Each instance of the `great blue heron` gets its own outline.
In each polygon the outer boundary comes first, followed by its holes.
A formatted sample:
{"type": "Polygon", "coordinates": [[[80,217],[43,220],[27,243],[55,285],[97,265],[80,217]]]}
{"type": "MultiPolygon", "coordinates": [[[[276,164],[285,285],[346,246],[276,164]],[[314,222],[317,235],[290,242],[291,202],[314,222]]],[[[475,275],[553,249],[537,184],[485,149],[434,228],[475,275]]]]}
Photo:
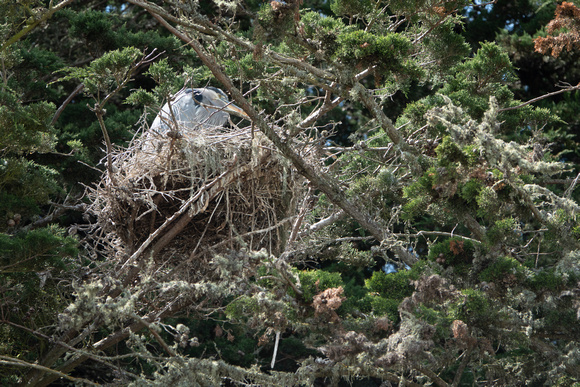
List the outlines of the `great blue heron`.
{"type": "Polygon", "coordinates": [[[161,133],[165,133],[171,130],[175,130],[173,127],[173,123],[177,124],[177,129],[184,132],[193,131],[201,129],[210,129],[224,126],[227,122],[229,118],[228,112],[247,119],[249,118],[244,111],[229,101],[227,95],[220,89],[213,87],[206,87],[204,88],[187,88],[179,92],[172,97],[171,101],[165,104],[151,125],[151,129],[161,133]]]}

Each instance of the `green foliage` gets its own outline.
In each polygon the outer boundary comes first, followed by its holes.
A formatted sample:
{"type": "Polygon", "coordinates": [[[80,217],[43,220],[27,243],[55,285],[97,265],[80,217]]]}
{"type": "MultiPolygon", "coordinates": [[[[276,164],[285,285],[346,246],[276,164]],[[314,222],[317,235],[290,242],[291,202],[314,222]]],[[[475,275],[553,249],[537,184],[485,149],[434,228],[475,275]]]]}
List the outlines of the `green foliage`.
{"type": "Polygon", "coordinates": [[[62,71],[69,74],[60,81],[77,80],[81,82],[85,85],[86,92],[96,97],[100,100],[113,91],[126,83],[131,74],[134,69],[135,62],[143,55],[142,51],[133,47],[127,47],[121,50],[115,50],[107,53],[95,60],[91,62],[89,66],[85,68],[68,68],[62,71]]]}
{"type": "Polygon", "coordinates": [[[460,292],[464,295],[450,306],[450,316],[454,319],[460,320],[470,325],[484,327],[492,321],[493,321],[497,313],[491,306],[489,301],[483,292],[472,289],[466,289],[460,292]]]}
{"type": "Polygon", "coordinates": [[[491,187],[483,187],[480,191],[476,199],[478,207],[477,215],[487,219],[493,219],[498,216],[502,205],[502,203],[496,190],[491,187]]]}
{"type": "Polygon", "coordinates": [[[464,266],[472,261],[474,257],[475,249],[473,242],[457,237],[453,237],[431,245],[429,250],[428,257],[429,259],[434,260],[446,267],[449,266],[464,266]]]}
{"type": "Polygon", "coordinates": [[[518,261],[510,257],[506,257],[502,256],[497,258],[494,262],[487,266],[484,270],[480,272],[479,277],[482,281],[486,281],[491,282],[496,281],[500,281],[504,279],[506,275],[515,275],[517,279],[521,281],[524,278],[525,274],[524,268],[522,266],[518,261]]]}
{"type": "Polygon", "coordinates": [[[434,184],[437,173],[435,168],[429,168],[417,181],[403,188],[403,197],[409,200],[403,205],[403,215],[404,219],[412,219],[426,212],[427,207],[431,200],[431,190],[434,184]]]}
{"type": "Polygon", "coordinates": [[[51,100],[57,93],[49,88],[46,81],[54,72],[58,71],[65,66],[64,60],[54,52],[33,46],[28,48],[26,45],[19,46],[18,55],[21,57],[22,61],[19,65],[15,75],[16,75],[18,82],[12,81],[11,85],[16,88],[20,88],[25,87],[27,95],[31,96],[40,97],[47,100],[47,88],[49,91],[49,96],[51,100]]]}
{"type": "Polygon", "coordinates": [[[15,94],[9,90],[0,91],[0,156],[8,154],[12,154],[19,155],[24,153],[41,152],[48,152],[54,148],[55,137],[53,129],[50,123],[55,111],[55,105],[49,102],[43,101],[24,105],[20,102],[15,94]]]}
{"type": "Polygon", "coordinates": [[[507,53],[496,44],[487,42],[483,44],[474,57],[474,58],[457,67],[458,72],[462,72],[466,79],[479,87],[492,83],[501,83],[513,80],[515,79],[514,69],[507,53]]]}
{"type": "Polygon", "coordinates": [[[342,32],[337,38],[338,45],[335,57],[345,64],[353,66],[359,64],[364,66],[377,65],[383,71],[396,71],[402,73],[413,73],[416,77],[420,70],[414,67],[412,63],[402,59],[408,55],[412,47],[411,42],[402,35],[394,33],[389,33],[385,35],[377,35],[360,30],[342,32]]]}
{"type": "Polygon", "coordinates": [[[365,285],[371,292],[375,292],[383,297],[393,299],[400,300],[411,295],[414,289],[410,282],[410,271],[403,270],[395,273],[391,273],[387,274],[382,271],[374,271],[370,279],[365,280],[365,285]]]}
{"type": "Polygon", "coordinates": [[[371,0],[331,0],[330,7],[333,13],[338,16],[347,16],[349,17],[359,15],[364,15],[372,9],[371,0]]]}
{"type": "Polygon", "coordinates": [[[247,296],[243,296],[238,298],[227,305],[225,312],[228,319],[235,320],[239,320],[255,314],[259,311],[259,306],[258,301],[254,298],[247,296]]]}
{"type": "Polygon", "coordinates": [[[264,74],[267,73],[266,63],[262,61],[257,61],[253,54],[247,54],[240,59],[230,64],[234,65],[239,74],[235,74],[242,80],[247,81],[255,79],[264,74]]]}
{"type": "Polygon", "coordinates": [[[529,287],[535,291],[541,291],[545,290],[554,291],[554,292],[560,290],[565,283],[565,279],[562,275],[557,273],[552,269],[546,269],[535,272],[531,277],[527,278],[526,282],[529,287]]]}
{"type": "Polygon", "coordinates": [[[315,295],[329,288],[335,288],[342,285],[343,281],[340,273],[323,271],[324,270],[305,270],[298,273],[303,293],[304,300],[311,302],[315,295]]]}
{"type": "MultiPolygon", "coordinates": [[[[386,219],[390,217],[392,213],[393,207],[401,202],[400,193],[400,187],[396,177],[392,170],[388,168],[382,168],[374,174],[362,177],[353,183],[350,188],[348,194],[366,201],[368,206],[373,208],[376,214],[386,219]]],[[[350,164],[349,168],[364,168],[365,160],[353,160],[350,164]]]]}
{"type": "MultiPolygon", "coordinates": [[[[285,37],[294,25],[294,12],[293,7],[284,7],[282,4],[274,8],[270,2],[265,2],[260,8],[258,12],[258,19],[260,27],[257,30],[256,36],[265,42],[278,42],[285,37]]],[[[281,4],[275,2],[276,5],[281,4]]]]}
{"type": "Polygon", "coordinates": [[[486,237],[490,245],[513,242],[519,238],[521,233],[518,223],[514,218],[508,218],[496,221],[493,226],[490,227],[486,233],[486,237]]]}
{"type": "Polygon", "coordinates": [[[341,19],[326,16],[316,12],[305,12],[301,18],[301,24],[304,30],[306,36],[318,42],[326,57],[328,58],[332,57],[339,48],[338,36],[347,31],[353,31],[353,26],[346,26],[341,19]]]}
{"type": "Polygon", "coordinates": [[[78,253],[76,239],[67,235],[64,230],[56,226],[50,226],[48,227],[34,230],[24,233],[19,233],[13,236],[5,234],[0,234],[0,259],[2,263],[3,273],[16,272],[26,272],[38,270],[44,270],[51,267],[62,269],[66,268],[66,262],[65,258],[73,256],[78,253]]]}
{"type": "Polygon", "coordinates": [[[60,188],[56,180],[57,172],[47,167],[23,158],[9,158],[5,159],[0,159],[0,218],[2,223],[0,223],[0,230],[6,230],[7,225],[6,221],[18,214],[22,217],[17,222],[25,222],[33,216],[38,214],[40,210],[40,206],[47,203],[51,195],[59,192],[60,188]]]}
{"type": "Polygon", "coordinates": [[[125,101],[125,103],[133,105],[141,106],[146,105],[152,105],[157,102],[155,96],[151,93],[147,91],[142,89],[138,89],[133,92],[129,95],[125,101]]]}
{"type": "Polygon", "coordinates": [[[365,280],[365,286],[371,294],[365,296],[370,302],[373,314],[377,316],[387,315],[390,321],[396,324],[400,323],[400,318],[398,310],[399,305],[404,298],[410,296],[413,292],[414,288],[411,283],[412,271],[402,270],[395,273],[391,273],[387,274],[382,271],[375,271],[369,279],[365,280]]]}
{"type": "MultiPolygon", "coordinates": [[[[435,72],[435,81],[439,80],[441,69],[449,69],[465,58],[469,54],[470,50],[469,46],[462,35],[455,33],[455,29],[457,28],[457,24],[461,24],[460,21],[448,18],[445,22],[435,28],[432,33],[427,35],[424,40],[425,49],[429,51],[430,56],[437,62],[439,66],[435,72]]],[[[446,7],[450,3],[445,3],[446,7]]]]}
{"type": "MultiPolygon", "coordinates": [[[[47,326],[54,322],[55,314],[66,306],[66,297],[61,293],[64,288],[61,280],[71,268],[75,266],[73,258],[78,254],[78,243],[76,239],[67,235],[65,230],[54,225],[12,235],[0,233],[0,287],[2,294],[1,306],[5,311],[2,318],[20,325],[47,326]]],[[[4,345],[0,346],[1,355],[17,356],[28,361],[34,361],[45,344],[40,338],[14,326],[2,325],[0,337],[4,345]]],[[[0,378],[4,377],[0,372],[0,378]]]]}
{"type": "Polygon", "coordinates": [[[163,97],[167,97],[173,90],[174,86],[177,86],[177,84],[182,84],[183,80],[177,77],[176,76],[173,67],[169,63],[168,58],[164,58],[159,61],[152,63],[147,70],[146,75],[152,78],[159,86],[160,93],[163,97]]]}
{"type": "Polygon", "coordinates": [[[89,42],[89,47],[100,51],[100,53],[116,48],[116,34],[113,27],[113,16],[109,14],[95,10],[89,9],[85,11],[77,13],[72,12],[68,12],[70,24],[69,34],[77,38],[82,37],[85,41],[89,42]]]}
{"type": "Polygon", "coordinates": [[[471,179],[461,186],[459,193],[460,197],[468,203],[476,202],[478,196],[483,188],[483,185],[481,181],[477,179],[471,179]]]}
{"type": "Polygon", "coordinates": [[[401,300],[373,295],[367,296],[370,301],[372,311],[375,316],[387,316],[389,320],[396,324],[400,323],[400,318],[398,308],[401,300]]]}
{"type": "Polygon", "coordinates": [[[218,350],[218,354],[226,362],[244,367],[250,367],[254,362],[255,358],[254,353],[257,343],[256,339],[242,335],[238,337],[233,338],[233,340],[229,339],[225,335],[215,339],[215,346],[218,350]]]}
{"type": "Polygon", "coordinates": [[[439,165],[443,166],[447,166],[451,163],[458,162],[466,162],[465,156],[459,147],[453,141],[450,136],[445,136],[435,150],[437,154],[439,165]]]}
{"type": "Polygon", "coordinates": [[[439,307],[429,307],[424,305],[420,305],[415,312],[418,317],[430,324],[436,327],[436,339],[443,339],[448,337],[451,325],[453,321],[454,316],[447,312],[448,311],[439,307]]]}
{"type": "Polygon", "coordinates": [[[339,261],[344,263],[352,267],[369,267],[374,265],[374,260],[371,251],[363,251],[359,249],[354,248],[351,243],[342,243],[339,250],[340,252],[339,261]]]}
{"type": "Polygon", "coordinates": [[[130,46],[138,47],[149,50],[158,49],[167,50],[174,54],[179,55],[179,41],[173,36],[163,36],[156,31],[148,30],[134,30],[128,27],[126,21],[121,12],[117,12],[113,11],[113,6],[109,5],[109,12],[93,9],[84,9],[79,12],[67,9],[63,13],[69,23],[68,33],[71,39],[81,41],[87,50],[97,57],[108,51],[111,51],[130,46]]]}

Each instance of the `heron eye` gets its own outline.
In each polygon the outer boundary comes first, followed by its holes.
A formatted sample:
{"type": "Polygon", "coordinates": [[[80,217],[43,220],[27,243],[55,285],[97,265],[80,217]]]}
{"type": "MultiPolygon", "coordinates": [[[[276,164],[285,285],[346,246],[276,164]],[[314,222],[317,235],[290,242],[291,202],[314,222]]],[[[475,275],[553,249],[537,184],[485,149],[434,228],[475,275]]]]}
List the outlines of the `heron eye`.
{"type": "Polygon", "coordinates": [[[196,90],[193,93],[194,98],[198,103],[202,103],[203,99],[203,97],[202,93],[196,90]]]}
{"type": "Polygon", "coordinates": [[[225,95],[221,93],[218,93],[219,99],[220,99],[225,102],[228,102],[228,97],[225,95]]]}

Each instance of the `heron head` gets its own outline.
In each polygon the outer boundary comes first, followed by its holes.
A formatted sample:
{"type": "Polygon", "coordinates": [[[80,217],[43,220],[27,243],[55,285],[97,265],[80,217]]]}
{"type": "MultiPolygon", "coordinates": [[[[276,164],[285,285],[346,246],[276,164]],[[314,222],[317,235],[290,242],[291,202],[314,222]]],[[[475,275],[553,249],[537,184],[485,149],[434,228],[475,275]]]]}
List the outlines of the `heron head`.
{"type": "Polygon", "coordinates": [[[221,89],[214,87],[209,86],[201,90],[199,102],[206,106],[214,106],[225,112],[233,114],[238,116],[242,118],[249,119],[249,116],[240,108],[231,102],[229,101],[228,97],[221,89]]]}

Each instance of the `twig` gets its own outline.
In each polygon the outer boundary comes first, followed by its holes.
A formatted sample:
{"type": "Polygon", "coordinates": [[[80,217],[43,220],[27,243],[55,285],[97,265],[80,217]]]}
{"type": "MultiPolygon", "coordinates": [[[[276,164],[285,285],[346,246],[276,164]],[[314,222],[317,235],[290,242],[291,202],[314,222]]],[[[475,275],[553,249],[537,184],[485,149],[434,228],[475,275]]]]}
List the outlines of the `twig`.
{"type": "Polygon", "coordinates": [[[109,99],[119,92],[131,79],[135,71],[142,66],[151,62],[157,58],[160,54],[156,54],[156,48],[150,54],[145,55],[135,64],[131,65],[129,69],[123,78],[123,80],[119,82],[116,88],[108,94],[101,100],[95,97],[96,102],[93,108],[89,107],[89,108],[96,115],[105,140],[106,148],[107,167],[108,173],[111,183],[115,186],[117,185],[112,162],[112,144],[103,118],[106,113],[105,106],[109,99]]]}
{"type": "Polygon", "coordinates": [[[291,247],[295,240],[298,234],[298,230],[299,230],[301,226],[307,211],[311,207],[314,199],[310,196],[311,192],[311,188],[309,188],[307,194],[306,194],[303,202],[302,207],[296,220],[294,224],[289,238],[287,244],[287,248],[291,247]]]}
{"type": "Polygon", "coordinates": [[[413,368],[414,368],[428,377],[438,386],[441,387],[449,387],[449,384],[446,382],[441,378],[434,372],[427,368],[423,367],[419,365],[414,365],[413,368]]]}
{"type": "Polygon", "coordinates": [[[439,20],[433,25],[428,29],[426,30],[413,41],[412,44],[414,45],[420,42],[423,38],[429,34],[436,28],[448,19],[450,15],[448,13],[447,15],[439,20]]]}
{"type": "MultiPolygon", "coordinates": [[[[169,14],[166,10],[159,6],[143,0],[127,0],[131,3],[145,9],[152,15],[157,18],[156,15],[163,20],[162,25],[169,29],[175,35],[181,39],[184,35],[169,25],[165,19],[177,24],[211,36],[221,36],[223,39],[242,47],[252,52],[256,51],[256,46],[250,42],[239,37],[224,30],[219,26],[195,14],[191,15],[189,19],[179,18],[169,14]]],[[[279,65],[286,65],[314,75],[319,78],[332,82],[335,78],[334,74],[314,66],[305,61],[283,55],[274,51],[264,50],[263,54],[279,65]]],[[[184,41],[189,44],[189,40],[184,41]]]]}
{"type": "Polygon", "coordinates": [[[564,196],[568,199],[570,199],[573,191],[578,182],[580,178],[580,173],[578,173],[578,174],[574,180],[572,182],[569,188],[567,189],[566,190],[564,196]]]}
{"type": "Polygon", "coordinates": [[[0,61],[2,69],[2,87],[1,91],[4,92],[7,86],[8,78],[6,69],[4,56],[2,56],[1,58],[0,56],[0,61]]]}
{"type": "Polygon", "coordinates": [[[67,211],[75,211],[84,212],[87,205],[83,203],[75,205],[69,206],[61,205],[50,214],[30,224],[23,228],[25,230],[35,229],[46,225],[54,221],[63,214],[67,211]]]}
{"type": "Polygon", "coordinates": [[[109,178],[111,182],[114,186],[117,186],[116,179],[115,179],[112,161],[112,145],[108,131],[106,128],[105,123],[103,118],[106,111],[101,107],[105,104],[100,104],[96,103],[93,108],[88,108],[94,112],[97,117],[105,142],[107,155],[106,154],[107,162],[107,169],[109,178]]]}
{"type": "Polygon", "coordinates": [[[511,187],[515,189],[516,192],[528,207],[532,214],[535,219],[542,224],[546,224],[546,219],[541,213],[535,205],[529,194],[526,192],[515,183],[508,182],[511,187]]]}
{"type": "MultiPolygon", "coordinates": [[[[52,337],[30,328],[5,319],[0,321],[0,323],[6,324],[28,332],[33,335],[44,339],[51,343],[53,343],[72,352],[83,354],[89,358],[106,366],[115,369],[121,373],[128,375],[134,378],[137,378],[137,376],[109,362],[112,361],[132,357],[136,354],[127,354],[115,356],[103,356],[86,352],[73,346],[81,340],[77,340],[71,344],[68,344],[60,340],[56,340],[52,337]]],[[[86,334],[82,334],[81,337],[86,337],[86,334]]]]}
{"type": "Polygon", "coordinates": [[[51,7],[40,17],[36,20],[29,24],[17,33],[10,38],[5,41],[0,48],[0,53],[4,51],[8,47],[18,41],[37,27],[37,26],[51,18],[53,14],[66,6],[75,0],[64,0],[55,6],[51,7]]]}
{"type": "Polygon", "coordinates": [[[85,85],[82,83],[77,86],[65,100],[57,110],[54,115],[51,121],[51,125],[54,125],[68,104],[72,101],[74,97],[84,89],[85,85]]]}
{"type": "Polygon", "coordinates": [[[147,327],[149,331],[168,354],[172,357],[177,357],[177,355],[175,351],[169,347],[165,341],[153,327],[152,327],[150,322],[144,320],[139,316],[135,314],[135,315],[132,317],[139,321],[146,327],[147,327]]]}
{"type": "Polygon", "coordinates": [[[453,387],[457,387],[461,381],[461,377],[469,361],[470,355],[472,351],[473,347],[471,345],[463,354],[463,358],[458,368],[454,377],[454,379],[451,386],[453,387]]]}
{"type": "Polygon", "coordinates": [[[538,242],[537,250],[536,255],[535,266],[534,266],[537,270],[538,266],[538,263],[540,255],[540,250],[543,237],[543,235],[540,235],[538,242]]]}
{"type": "MultiPolygon", "coordinates": [[[[205,203],[211,195],[208,195],[208,190],[218,184],[227,176],[232,174],[232,169],[226,171],[207,184],[206,184],[199,189],[196,194],[192,196],[170,217],[156,230],[150,235],[122,266],[120,270],[123,270],[126,266],[134,261],[161,233],[168,226],[190,208],[192,204],[206,196],[205,203]]],[[[183,219],[191,219],[195,214],[200,212],[199,208],[197,211],[189,211],[194,214],[183,219]]],[[[243,167],[236,171],[239,171],[244,169],[243,167]]],[[[223,182],[219,185],[223,187],[223,182]]],[[[185,227],[186,223],[182,226],[185,227]]],[[[231,177],[227,180],[231,180],[231,177]]],[[[183,223],[186,220],[182,220],[183,223]]]]}
{"type": "Polygon", "coordinates": [[[273,369],[274,368],[277,354],[280,337],[280,331],[276,331],[276,334],[275,343],[273,355],[271,363],[271,369],[273,369]]]}
{"type": "Polygon", "coordinates": [[[343,97],[338,97],[331,101],[330,102],[330,97],[331,93],[327,91],[323,105],[318,109],[314,111],[305,119],[298,125],[298,128],[304,128],[308,127],[312,125],[322,116],[340,104],[344,99],[343,97]]]}
{"type": "MultiPolygon", "coordinates": [[[[276,132],[273,127],[269,126],[243,95],[233,84],[229,77],[225,75],[213,58],[208,54],[198,41],[178,31],[160,16],[154,12],[150,11],[153,17],[157,19],[162,25],[175,35],[189,44],[194,50],[198,56],[231,95],[239,107],[243,109],[257,126],[270,140],[286,158],[290,160],[299,173],[307,178],[319,189],[326,194],[331,201],[343,209],[379,240],[383,240],[387,232],[382,226],[375,222],[369,214],[359,205],[350,201],[335,181],[324,176],[292,149],[290,144],[282,139],[276,132]]],[[[142,3],[131,0],[134,4],[141,5],[142,3]]],[[[361,84],[358,89],[366,90],[361,84]]],[[[400,137],[397,132],[398,139],[400,143],[400,137]]],[[[371,99],[370,95],[366,95],[371,99]]]]}
{"type": "Polygon", "coordinates": [[[507,111],[518,109],[541,100],[547,98],[563,93],[568,91],[579,90],[580,88],[580,84],[579,84],[575,86],[570,86],[566,87],[561,90],[549,93],[543,95],[529,100],[519,105],[512,107],[498,109],[498,112],[502,112],[507,111]]]}
{"type": "Polygon", "coordinates": [[[246,238],[249,236],[267,233],[276,230],[284,224],[294,220],[297,216],[291,216],[281,220],[275,224],[268,227],[263,228],[256,230],[249,231],[243,234],[239,234],[230,238],[223,240],[216,244],[212,245],[212,248],[216,248],[232,241],[232,239],[241,238],[246,238]]]}
{"type": "Polygon", "coordinates": [[[38,364],[26,362],[26,361],[2,355],[0,355],[0,364],[9,365],[27,368],[31,368],[48,373],[53,374],[61,378],[63,378],[75,383],[84,384],[94,386],[100,386],[100,384],[91,381],[87,379],[81,378],[76,378],[61,372],[38,364]]]}
{"type": "Polygon", "coordinates": [[[352,90],[357,93],[361,101],[373,115],[388,135],[392,142],[397,145],[405,145],[398,131],[393,124],[391,119],[388,118],[379,105],[374,99],[367,88],[364,87],[360,82],[356,82],[352,90]]]}
{"type": "Polygon", "coordinates": [[[302,237],[306,236],[327,226],[335,222],[340,219],[344,218],[347,214],[342,209],[337,212],[311,225],[305,230],[299,233],[299,236],[302,237]]]}
{"type": "Polygon", "coordinates": [[[479,240],[456,234],[454,233],[435,231],[420,231],[416,234],[395,234],[395,235],[399,236],[420,237],[418,236],[429,235],[433,235],[444,236],[454,238],[459,238],[470,241],[476,243],[480,244],[483,243],[479,240]]]}
{"type": "Polygon", "coordinates": [[[393,146],[381,147],[367,147],[355,146],[351,147],[331,146],[330,146],[322,148],[325,150],[339,152],[359,151],[361,150],[368,151],[383,152],[387,152],[391,150],[393,146]]]}

